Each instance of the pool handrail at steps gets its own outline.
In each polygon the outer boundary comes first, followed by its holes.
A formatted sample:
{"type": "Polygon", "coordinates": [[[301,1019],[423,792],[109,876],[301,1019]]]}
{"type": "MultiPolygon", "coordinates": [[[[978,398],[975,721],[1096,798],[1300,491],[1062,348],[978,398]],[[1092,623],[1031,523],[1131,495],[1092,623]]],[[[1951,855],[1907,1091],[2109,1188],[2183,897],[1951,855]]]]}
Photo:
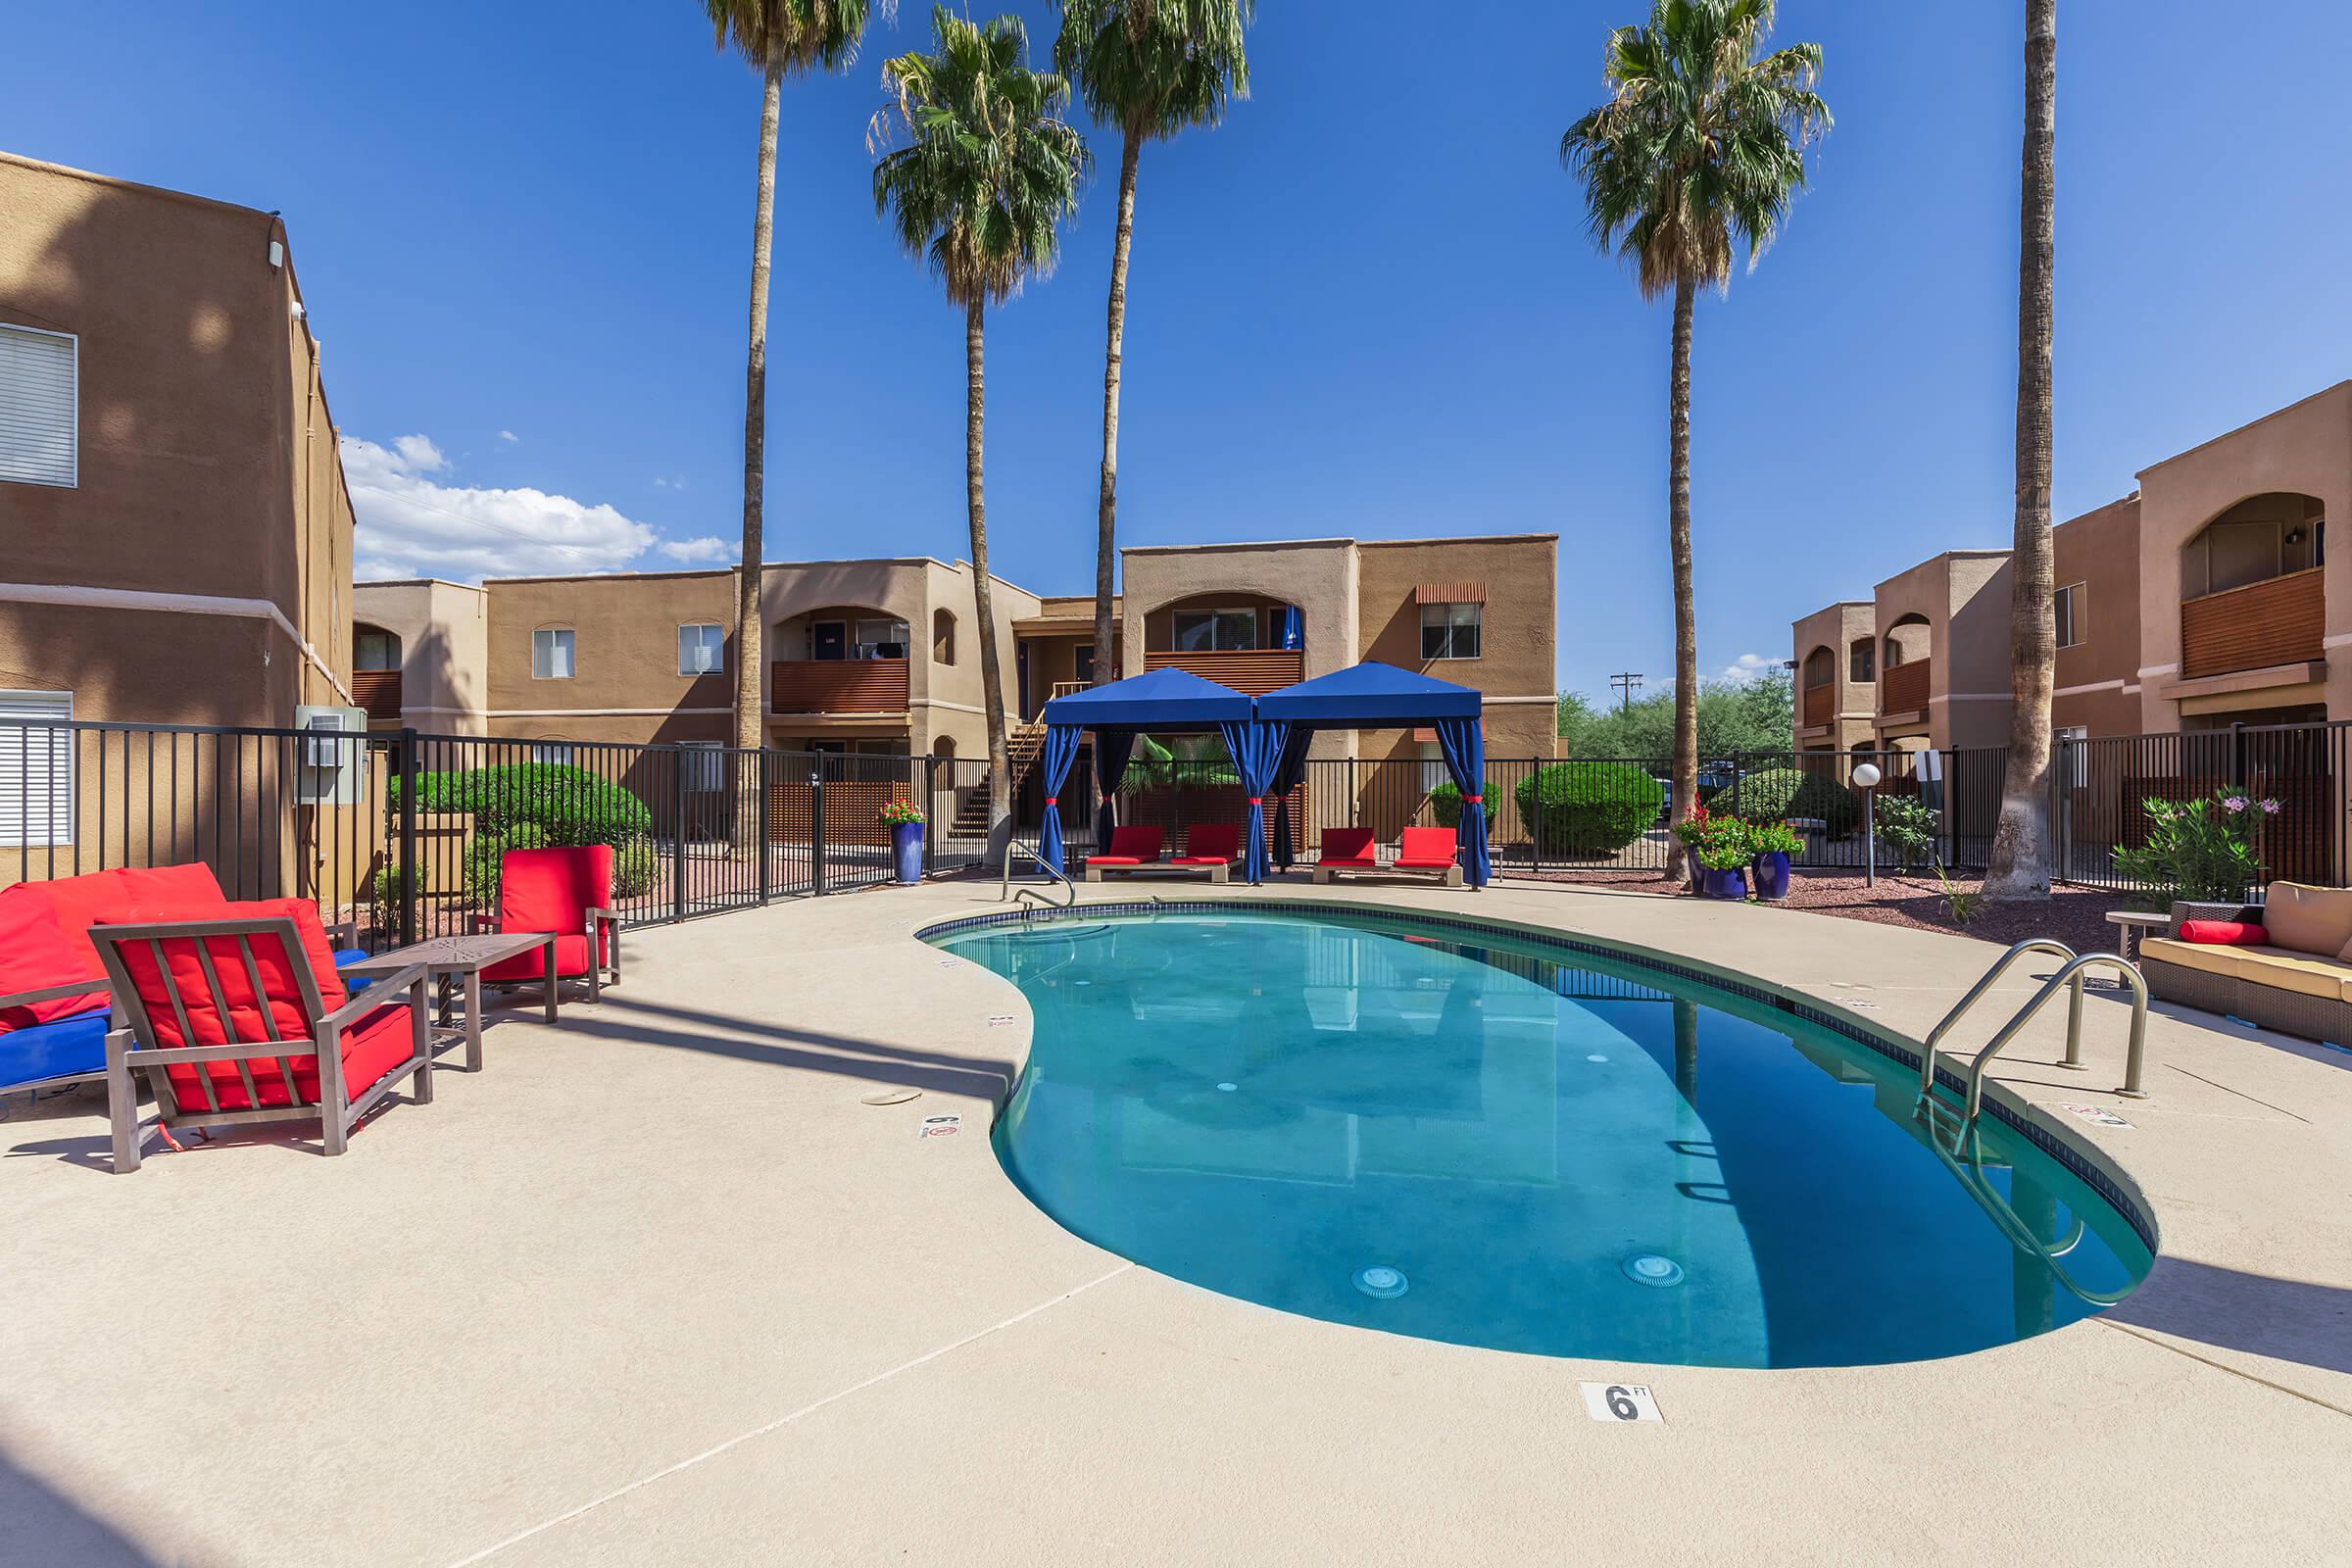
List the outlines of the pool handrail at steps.
{"type": "Polygon", "coordinates": [[[2071,991],[2066,1052],[2060,1065],[2071,1070],[2085,1070],[2082,1059],[2082,971],[2093,966],[2112,967],[2132,994],[2132,1013],[2129,1038],[2125,1084],[2113,1092],[2125,1098],[2148,1099],[2143,1083],[2148,992],[2145,981],[2136,966],[2115,955],[2097,953],[2079,955],[2055,939],[2037,938],[2016,942],[1931,1031],[1921,1051],[1921,1090],[1914,1115],[1927,1120],[1932,1140],[1936,1137],[1935,1114],[1943,1108],[1935,1097],[1938,1043],[1952,1027],[2019,958],[2035,952],[2061,956],[2066,961],[1978,1053],[1968,1072],[1954,1149],[1974,1131],[1982,1110],[1984,1079],[1993,1060],[2063,985],[2071,991]]]}
{"type": "Polygon", "coordinates": [[[1046,860],[1040,852],[1025,846],[1007,845],[1000,885],[1000,901],[1020,904],[1024,922],[1031,916],[1030,901],[1049,910],[1071,908],[1077,901],[1076,887],[1065,874],[1046,860]],[[1044,894],[1028,886],[1012,890],[1010,882],[1016,854],[1025,854],[1054,881],[1064,889],[1065,897],[1056,905],[1044,894]]]}

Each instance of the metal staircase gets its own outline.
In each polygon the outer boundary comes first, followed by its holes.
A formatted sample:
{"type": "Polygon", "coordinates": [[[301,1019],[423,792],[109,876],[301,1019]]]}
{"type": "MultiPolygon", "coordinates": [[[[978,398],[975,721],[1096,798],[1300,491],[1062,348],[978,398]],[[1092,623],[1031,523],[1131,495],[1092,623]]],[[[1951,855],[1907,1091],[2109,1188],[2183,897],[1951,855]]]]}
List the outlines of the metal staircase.
{"type": "MultiPolygon", "coordinates": [[[[1013,726],[1006,735],[1011,798],[1017,800],[1026,779],[1041,758],[1047,729],[1042,723],[1024,723],[1013,726]]],[[[979,788],[960,794],[950,829],[952,836],[959,838],[979,838],[986,834],[991,818],[991,795],[984,780],[979,788]]]]}

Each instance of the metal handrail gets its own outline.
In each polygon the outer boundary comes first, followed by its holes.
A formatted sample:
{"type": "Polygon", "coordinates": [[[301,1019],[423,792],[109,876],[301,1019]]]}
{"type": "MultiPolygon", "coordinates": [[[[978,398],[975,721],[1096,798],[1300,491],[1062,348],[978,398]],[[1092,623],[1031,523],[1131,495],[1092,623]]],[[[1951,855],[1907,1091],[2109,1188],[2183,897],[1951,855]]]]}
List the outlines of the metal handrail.
{"type": "Polygon", "coordinates": [[[2114,1291],[2095,1291],[2079,1284],[2058,1259],[2078,1247],[2088,1231],[2080,1214],[2073,1217],[2073,1230],[2063,1243],[2054,1247],[2041,1241],[2001,1194],[1986,1180],[1976,1160],[1954,1149],[1946,1150],[1930,1125],[1929,1132],[1931,1148],[2014,1246],[2038,1258],[2060,1284],[2078,1298],[2095,1306],[2111,1306],[2132,1292],[2132,1284],[2114,1291]]]}
{"type": "Polygon", "coordinates": [[[2148,996],[2145,981],[2136,967],[2115,955],[2093,953],[2074,957],[2046,982],[1979,1054],[1969,1073],[1964,1103],[1964,1125],[1973,1126],[1981,1111],[1984,1078],[1993,1059],[2061,986],[2071,985],[2076,991],[2068,1044],[2069,1064],[2079,1063],[2080,1041],[2081,970],[2095,965],[2112,966],[2132,992],[2133,1007],[2128,1048],[2126,1084],[2113,1092],[2128,1098],[2148,1098],[2142,1084],[2148,996]]]}
{"type": "MultiPolygon", "coordinates": [[[[1921,1054],[1921,1095],[1924,1100],[1933,1093],[1937,1044],[1950,1029],[2020,957],[2032,953],[2046,953],[2071,961],[2077,956],[2071,948],[2053,939],[2027,939],[2014,944],[1944,1016],[1928,1036],[1921,1054]]],[[[2082,987],[2077,980],[2067,1065],[2080,1067],[2075,1037],[2079,1031],[2082,987]]]]}
{"type": "Polygon", "coordinates": [[[1033,899],[1047,908],[1068,908],[1074,906],[1078,896],[1075,886],[1063,872],[1044,859],[1040,851],[1023,846],[1007,845],[1000,886],[1000,902],[1021,902],[1024,898],[1033,899]],[[1067,892],[1067,896],[1057,905],[1032,888],[1024,886],[1016,891],[1011,889],[1010,878],[1016,853],[1027,855],[1054,881],[1059,883],[1067,892]]]}

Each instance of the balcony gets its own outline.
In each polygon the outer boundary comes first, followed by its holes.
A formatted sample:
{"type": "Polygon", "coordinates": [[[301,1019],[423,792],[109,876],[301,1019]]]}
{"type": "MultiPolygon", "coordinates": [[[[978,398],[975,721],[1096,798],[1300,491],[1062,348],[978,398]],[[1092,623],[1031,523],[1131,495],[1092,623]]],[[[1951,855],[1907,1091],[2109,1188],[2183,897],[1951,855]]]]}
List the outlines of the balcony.
{"type": "Polygon", "coordinates": [[[1145,671],[1173,667],[1224,685],[1245,695],[1259,696],[1297,683],[1304,678],[1302,650],[1264,650],[1220,652],[1146,652],[1145,671]]]}
{"type": "Polygon", "coordinates": [[[1932,660],[1922,659],[1893,665],[1882,670],[1879,682],[1880,710],[1882,716],[1927,710],[1930,701],[1932,660]]]}
{"type": "Polygon", "coordinates": [[[398,669],[354,671],[351,682],[351,690],[355,706],[365,709],[369,726],[399,726],[403,721],[404,705],[402,672],[398,669]]]}
{"type": "Polygon", "coordinates": [[[1807,688],[1803,693],[1801,724],[1807,728],[1826,726],[1832,723],[1836,715],[1835,689],[1832,684],[1807,688]]]}
{"type": "Polygon", "coordinates": [[[2189,679],[2322,660],[2325,618],[2324,567],[2316,567],[2188,600],[2181,603],[2181,678],[2189,679]]]}
{"type": "Polygon", "coordinates": [[[901,659],[788,661],[770,663],[770,712],[777,714],[836,714],[904,713],[909,706],[908,660],[901,659]]]}

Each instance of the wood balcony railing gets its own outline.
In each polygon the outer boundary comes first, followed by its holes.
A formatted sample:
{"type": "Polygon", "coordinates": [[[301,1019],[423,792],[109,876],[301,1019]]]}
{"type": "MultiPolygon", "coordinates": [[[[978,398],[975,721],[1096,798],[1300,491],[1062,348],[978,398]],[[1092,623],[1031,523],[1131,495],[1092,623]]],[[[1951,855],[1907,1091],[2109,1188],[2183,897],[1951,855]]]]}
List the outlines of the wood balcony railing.
{"type": "Polygon", "coordinates": [[[1250,696],[1264,695],[1303,680],[1303,653],[1296,649],[1238,652],[1147,652],[1145,669],[1179,668],[1250,696]]]}
{"type": "Polygon", "coordinates": [[[781,714],[903,713],[908,707],[908,660],[903,659],[774,662],[770,667],[770,712],[781,714]]]}
{"type": "Polygon", "coordinates": [[[2325,598],[2321,566],[2188,600],[2181,603],[2182,678],[2193,678],[2324,659],[2325,598]]]}
{"type": "Polygon", "coordinates": [[[402,671],[393,669],[355,671],[352,676],[351,689],[355,705],[365,709],[369,725],[385,724],[395,726],[402,722],[404,707],[402,671]]]}
{"type": "Polygon", "coordinates": [[[1925,710],[1930,702],[1932,660],[1923,659],[1894,665],[1882,670],[1878,684],[1881,714],[1903,713],[1925,710]]]}
{"type": "Polygon", "coordinates": [[[1803,693],[1802,722],[1807,728],[1830,725],[1836,714],[1835,688],[1832,684],[1807,688],[1803,693]]]}

